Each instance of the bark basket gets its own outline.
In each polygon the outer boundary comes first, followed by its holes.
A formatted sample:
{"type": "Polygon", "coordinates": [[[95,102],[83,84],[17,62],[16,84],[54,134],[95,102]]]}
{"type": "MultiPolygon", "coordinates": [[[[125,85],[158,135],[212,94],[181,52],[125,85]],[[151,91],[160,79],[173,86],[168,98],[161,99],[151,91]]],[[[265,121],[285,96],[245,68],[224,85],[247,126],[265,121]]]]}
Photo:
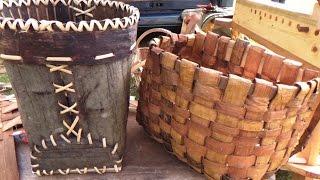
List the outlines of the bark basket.
{"type": "Polygon", "coordinates": [[[177,35],[172,33],[170,37],[157,38],[151,41],[140,85],[140,96],[137,113],[137,120],[153,138],[165,145],[166,149],[191,166],[211,179],[229,178],[234,179],[260,179],[275,172],[281,165],[287,161],[309,123],[319,102],[319,72],[310,69],[304,68],[301,63],[271,53],[262,48],[239,39],[235,40],[209,32],[205,34],[177,35]]]}
{"type": "Polygon", "coordinates": [[[94,1],[60,0],[55,1],[25,0],[9,1],[0,1],[0,58],[3,59],[17,98],[22,119],[30,138],[32,171],[38,175],[51,175],[55,173],[65,174],[74,173],[84,174],[88,172],[96,172],[100,174],[107,172],[117,172],[121,170],[122,158],[125,146],[126,126],[128,107],[130,69],[135,42],[139,12],[137,8],[117,1],[99,0],[94,1]]]}

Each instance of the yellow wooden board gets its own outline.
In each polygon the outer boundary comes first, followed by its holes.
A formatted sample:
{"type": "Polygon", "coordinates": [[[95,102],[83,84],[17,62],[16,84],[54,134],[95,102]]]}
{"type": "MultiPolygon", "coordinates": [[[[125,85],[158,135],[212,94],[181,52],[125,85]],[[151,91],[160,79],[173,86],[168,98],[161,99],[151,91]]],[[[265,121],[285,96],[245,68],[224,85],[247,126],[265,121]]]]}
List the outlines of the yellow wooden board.
{"type": "Polygon", "coordinates": [[[254,40],[281,55],[308,63],[310,67],[314,66],[320,68],[320,36],[319,29],[317,26],[319,14],[319,6],[317,2],[314,6],[314,10],[313,14],[305,14],[298,12],[293,12],[285,9],[275,3],[264,4],[253,0],[237,0],[234,17],[233,18],[232,28],[242,33],[247,35],[254,40]]]}

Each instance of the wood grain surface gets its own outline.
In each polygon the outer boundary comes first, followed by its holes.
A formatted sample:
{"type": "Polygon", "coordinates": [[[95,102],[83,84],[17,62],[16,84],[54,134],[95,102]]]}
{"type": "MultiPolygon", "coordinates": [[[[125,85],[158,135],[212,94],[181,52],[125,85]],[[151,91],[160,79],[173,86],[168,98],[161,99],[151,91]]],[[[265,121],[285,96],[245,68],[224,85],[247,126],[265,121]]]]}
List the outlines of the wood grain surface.
{"type": "Polygon", "coordinates": [[[13,131],[9,130],[5,132],[0,131],[0,179],[13,180],[18,180],[19,178],[19,173],[17,164],[16,157],[15,145],[13,137],[11,135],[13,131]]]}

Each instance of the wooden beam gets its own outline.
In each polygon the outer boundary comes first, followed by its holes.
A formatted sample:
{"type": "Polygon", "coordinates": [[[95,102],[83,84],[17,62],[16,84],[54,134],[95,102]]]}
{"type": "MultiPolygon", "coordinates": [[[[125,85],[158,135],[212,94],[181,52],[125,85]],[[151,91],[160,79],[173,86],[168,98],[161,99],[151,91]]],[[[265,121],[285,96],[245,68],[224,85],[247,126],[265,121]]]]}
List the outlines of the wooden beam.
{"type": "Polygon", "coordinates": [[[320,68],[320,36],[318,22],[319,9],[319,4],[315,2],[313,14],[307,14],[299,12],[294,12],[287,10],[282,6],[276,5],[278,3],[271,3],[265,4],[258,2],[255,0],[237,0],[235,11],[233,19],[232,28],[242,33],[247,35],[254,40],[281,55],[294,59],[300,60],[310,65],[309,67],[320,68]]]}
{"type": "Polygon", "coordinates": [[[305,177],[306,178],[316,179],[320,179],[320,166],[310,166],[305,164],[287,163],[288,164],[284,165],[282,169],[291,171],[295,173],[305,177]]]}
{"type": "Polygon", "coordinates": [[[309,165],[316,165],[320,166],[320,165],[317,160],[318,156],[319,156],[320,144],[320,124],[318,121],[318,123],[312,132],[311,136],[308,141],[308,143],[306,147],[302,152],[303,157],[306,158],[308,166],[309,165]]]}
{"type": "Polygon", "coordinates": [[[319,153],[320,147],[320,122],[318,122],[316,126],[313,130],[305,148],[300,152],[290,157],[289,162],[283,167],[286,169],[305,177],[305,180],[318,179],[320,179],[320,157],[319,153]]]}
{"type": "Polygon", "coordinates": [[[13,131],[12,129],[5,132],[2,132],[0,128],[0,176],[1,178],[0,179],[17,180],[19,179],[19,175],[17,163],[16,159],[15,146],[13,136],[11,136],[11,135],[13,131]]]}

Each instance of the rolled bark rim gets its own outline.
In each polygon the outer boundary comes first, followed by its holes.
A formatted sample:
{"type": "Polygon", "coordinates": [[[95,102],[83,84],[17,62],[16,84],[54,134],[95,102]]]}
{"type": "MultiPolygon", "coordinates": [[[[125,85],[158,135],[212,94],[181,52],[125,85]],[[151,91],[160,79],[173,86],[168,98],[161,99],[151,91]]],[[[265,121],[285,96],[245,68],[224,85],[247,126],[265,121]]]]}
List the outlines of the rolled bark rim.
{"type": "MultiPolygon", "coordinates": [[[[0,21],[0,29],[6,29],[8,28],[15,31],[74,31],[78,32],[87,31],[104,31],[108,29],[125,29],[137,23],[140,15],[139,10],[135,7],[121,2],[105,0],[59,0],[55,1],[51,0],[10,0],[6,1],[0,1],[0,10],[1,14],[0,21]],[[49,15],[47,6],[52,5],[54,9],[54,15],[56,19],[56,12],[55,8],[59,3],[67,7],[68,7],[68,13],[71,10],[75,11],[75,16],[82,16],[80,15],[94,17],[91,13],[96,7],[100,6],[119,9],[124,12],[129,14],[127,16],[111,18],[105,18],[100,20],[92,19],[88,20],[72,21],[63,22],[58,20],[53,20],[49,19],[49,15]],[[30,7],[35,8],[37,18],[22,19],[21,14],[20,8],[24,8],[25,6],[30,17],[30,7]],[[39,19],[39,12],[38,8],[42,5],[46,6],[46,13],[48,19],[39,19]],[[21,18],[14,18],[11,9],[16,8],[21,18]],[[9,12],[9,16],[5,15],[4,11],[9,12]],[[85,5],[87,9],[83,9],[85,5]]],[[[83,19],[87,19],[86,17],[83,19]]]]}

